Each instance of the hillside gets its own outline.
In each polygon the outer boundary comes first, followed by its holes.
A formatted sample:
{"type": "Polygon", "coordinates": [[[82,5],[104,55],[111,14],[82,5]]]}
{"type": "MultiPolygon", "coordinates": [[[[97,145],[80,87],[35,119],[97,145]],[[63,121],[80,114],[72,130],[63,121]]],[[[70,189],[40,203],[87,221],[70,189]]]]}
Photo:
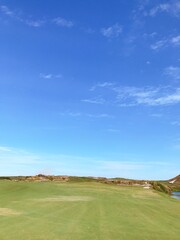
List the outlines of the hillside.
{"type": "Polygon", "coordinates": [[[180,191],[180,175],[177,175],[177,176],[173,178],[168,180],[167,183],[168,186],[175,191],[178,190],[176,191],[180,191]]]}
{"type": "Polygon", "coordinates": [[[169,180],[169,183],[175,183],[180,184],[180,175],[177,175],[177,176],[169,180]]]}
{"type": "Polygon", "coordinates": [[[140,186],[146,188],[152,188],[158,191],[169,193],[173,191],[180,191],[180,175],[177,176],[168,180],[163,181],[161,180],[157,181],[143,180],[139,180],[120,178],[112,178],[98,177],[94,177],[88,176],[90,177],[74,176],[67,176],[49,175],[37,174],[39,175],[31,176],[8,176],[0,177],[0,180],[20,181],[33,182],[47,182],[51,181],[58,182],[96,182],[108,184],[112,185],[127,186],[140,186]]]}

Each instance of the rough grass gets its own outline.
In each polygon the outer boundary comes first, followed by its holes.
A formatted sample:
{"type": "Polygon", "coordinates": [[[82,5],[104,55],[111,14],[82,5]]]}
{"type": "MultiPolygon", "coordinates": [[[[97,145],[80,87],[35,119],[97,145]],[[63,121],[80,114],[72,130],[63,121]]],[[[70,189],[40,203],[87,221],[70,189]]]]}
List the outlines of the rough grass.
{"type": "Polygon", "coordinates": [[[0,181],[0,188],[0,239],[5,240],[15,239],[20,240],[71,240],[132,240],[130,239],[147,240],[178,240],[180,235],[180,201],[171,198],[165,194],[137,187],[124,187],[108,185],[97,183],[74,183],[36,182],[18,182],[0,181]],[[7,214],[1,214],[4,210],[7,214]],[[10,214],[14,212],[22,214],[10,214]]]}

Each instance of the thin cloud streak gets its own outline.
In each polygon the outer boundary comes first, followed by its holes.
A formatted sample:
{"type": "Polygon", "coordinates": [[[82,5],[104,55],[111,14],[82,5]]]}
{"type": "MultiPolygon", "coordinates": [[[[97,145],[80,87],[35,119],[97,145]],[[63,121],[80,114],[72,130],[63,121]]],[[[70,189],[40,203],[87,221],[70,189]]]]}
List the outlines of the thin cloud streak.
{"type": "Polygon", "coordinates": [[[8,6],[4,5],[1,5],[0,8],[0,12],[7,16],[8,17],[15,20],[20,22],[28,26],[37,28],[41,27],[47,23],[52,23],[56,25],[57,26],[61,27],[65,27],[70,28],[74,26],[74,23],[71,21],[61,17],[53,18],[55,19],[43,20],[45,19],[34,20],[28,17],[28,16],[23,17],[21,16],[25,14],[20,14],[15,10],[10,10],[8,6]]]}
{"type": "Polygon", "coordinates": [[[28,26],[35,27],[35,28],[42,27],[46,22],[42,20],[26,20],[25,22],[28,26]]]}
{"type": "Polygon", "coordinates": [[[39,77],[45,79],[55,79],[62,78],[62,75],[60,74],[52,74],[50,73],[46,74],[40,73],[39,77]]]}
{"type": "Polygon", "coordinates": [[[167,13],[175,17],[179,17],[180,15],[180,1],[178,0],[176,1],[171,1],[171,3],[167,2],[167,3],[160,4],[154,7],[150,10],[148,15],[152,17],[155,17],[157,14],[162,13],[167,13]]]}
{"type": "Polygon", "coordinates": [[[7,7],[8,6],[2,5],[0,7],[1,12],[8,16],[12,17],[13,15],[14,17],[14,12],[7,7]]]}
{"type": "Polygon", "coordinates": [[[180,67],[170,66],[166,68],[165,67],[164,73],[168,76],[175,80],[180,80],[180,67]]]}
{"type": "Polygon", "coordinates": [[[176,46],[180,45],[180,35],[177,36],[172,38],[171,40],[172,44],[174,44],[176,46]]]}
{"type": "MultiPolygon", "coordinates": [[[[180,103],[180,88],[172,88],[169,86],[161,87],[135,87],[123,86],[112,85],[112,83],[106,83],[108,82],[100,84],[99,83],[95,86],[93,86],[93,92],[95,95],[97,88],[100,88],[103,101],[101,104],[110,104],[115,105],[121,107],[129,107],[141,105],[148,106],[163,106],[176,104],[180,103]],[[108,89],[109,90],[111,94],[107,94],[106,90],[108,89]]],[[[92,99],[87,99],[82,101],[89,103],[98,104],[101,102],[97,101],[93,101],[92,99]]],[[[92,87],[90,90],[92,91],[92,87]]],[[[94,99],[96,99],[95,96],[94,99]]]]}
{"type": "Polygon", "coordinates": [[[74,23],[71,21],[61,17],[58,17],[54,19],[51,21],[57,25],[57,26],[70,28],[74,26],[74,23]]]}
{"type": "Polygon", "coordinates": [[[167,37],[163,39],[159,40],[154,43],[150,45],[150,48],[153,50],[157,50],[169,47],[179,47],[180,45],[180,35],[176,35],[178,36],[168,37],[167,37]]]}
{"type": "Polygon", "coordinates": [[[167,39],[165,40],[160,40],[156,42],[154,44],[150,44],[152,45],[150,46],[152,50],[159,50],[159,49],[167,46],[168,40],[167,39]]]}
{"type": "Polygon", "coordinates": [[[80,101],[87,103],[96,104],[100,104],[101,105],[105,103],[105,100],[101,97],[94,97],[96,98],[87,99],[83,99],[80,101]]]}
{"type": "Polygon", "coordinates": [[[60,116],[69,117],[77,117],[75,118],[79,117],[83,117],[94,118],[98,119],[99,118],[114,118],[114,116],[106,113],[95,114],[89,113],[76,112],[66,111],[68,112],[64,112],[60,113],[60,116]]]}
{"type": "Polygon", "coordinates": [[[117,23],[111,26],[106,28],[102,28],[101,31],[101,33],[104,37],[109,38],[118,38],[121,33],[122,33],[122,26],[119,24],[117,23]]]}

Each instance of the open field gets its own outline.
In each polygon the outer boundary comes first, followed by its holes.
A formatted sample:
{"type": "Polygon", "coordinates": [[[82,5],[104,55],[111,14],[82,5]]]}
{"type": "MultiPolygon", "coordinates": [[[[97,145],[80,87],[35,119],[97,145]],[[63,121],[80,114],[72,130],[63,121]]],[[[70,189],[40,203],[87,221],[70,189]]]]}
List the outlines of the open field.
{"type": "Polygon", "coordinates": [[[180,201],[171,198],[167,195],[139,187],[131,186],[127,187],[108,185],[100,183],[83,183],[34,182],[22,182],[0,181],[0,240],[25,240],[71,240],[119,240],[140,239],[155,240],[178,240],[180,235],[180,201]]]}

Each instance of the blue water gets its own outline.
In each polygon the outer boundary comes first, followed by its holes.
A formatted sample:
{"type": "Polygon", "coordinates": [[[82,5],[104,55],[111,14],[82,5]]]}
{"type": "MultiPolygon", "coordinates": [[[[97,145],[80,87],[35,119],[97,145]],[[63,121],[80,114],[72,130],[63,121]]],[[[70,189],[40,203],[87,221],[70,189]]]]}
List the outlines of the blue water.
{"type": "Polygon", "coordinates": [[[180,200],[180,192],[172,192],[172,197],[176,199],[180,200]]]}

